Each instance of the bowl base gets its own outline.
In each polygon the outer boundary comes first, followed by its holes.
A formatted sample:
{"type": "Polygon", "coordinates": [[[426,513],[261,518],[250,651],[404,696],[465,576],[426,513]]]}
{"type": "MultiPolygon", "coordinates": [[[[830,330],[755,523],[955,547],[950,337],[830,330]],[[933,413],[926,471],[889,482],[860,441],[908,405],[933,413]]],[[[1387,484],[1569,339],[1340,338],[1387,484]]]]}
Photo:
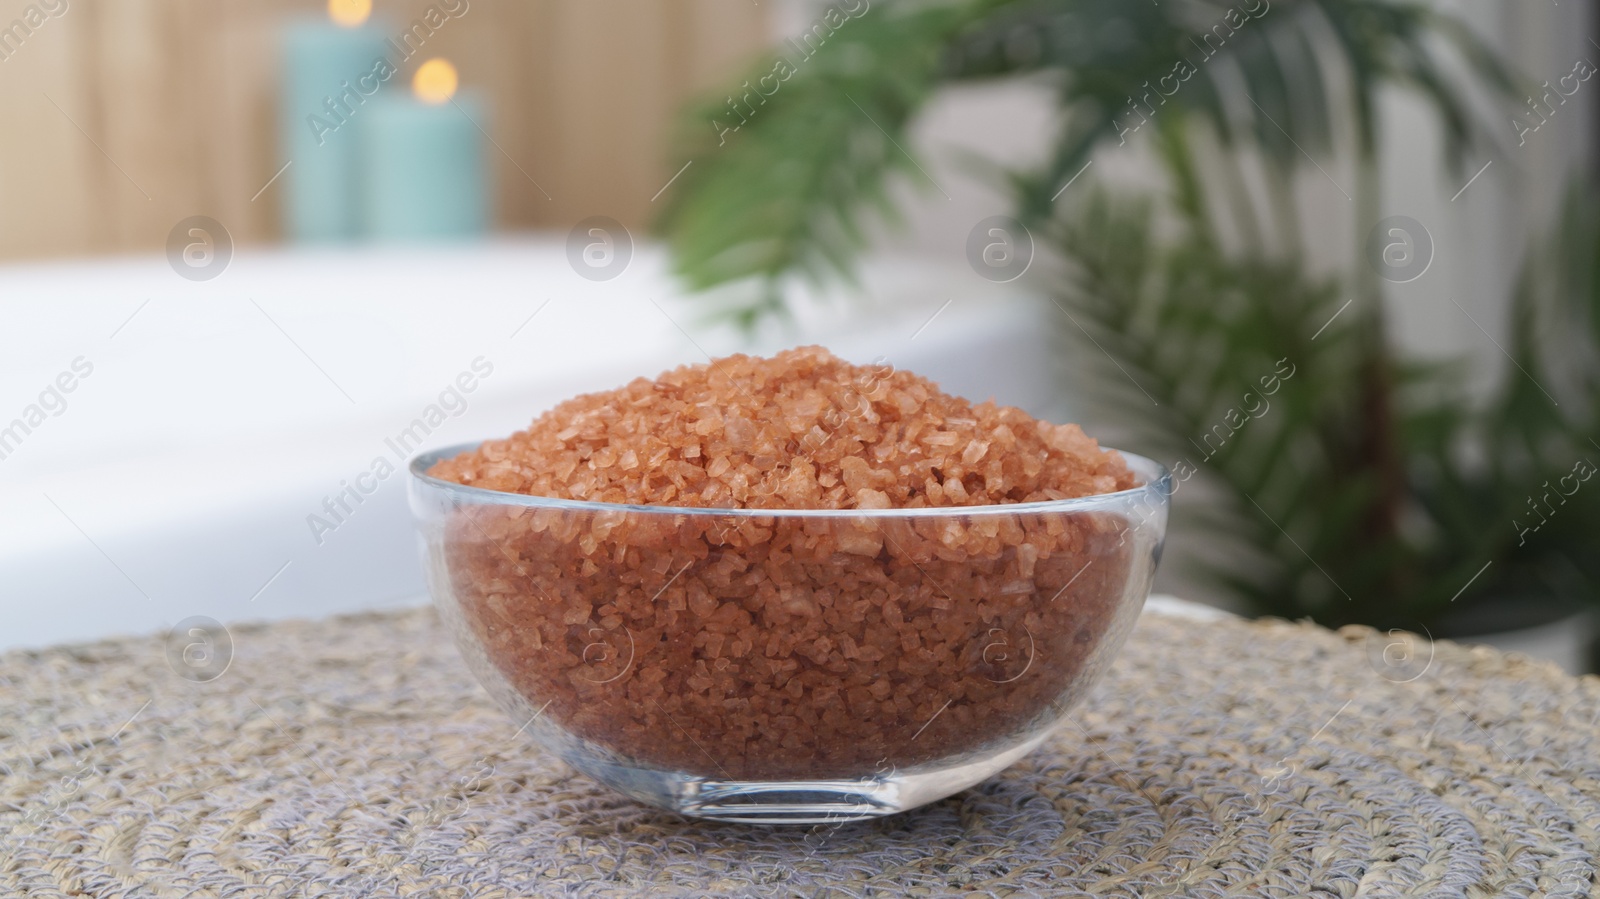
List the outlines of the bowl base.
{"type": "Polygon", "coordinates": [[[673,805],[679,813],[711,819],[762,824],[795,824],[842,823],[893,814],[905,810],[900,801],[900,786],[891,779],[866,779],[860,780],[775,782],[758,782],[695,780],[679,784],[673,805]]]}
{"type": "Polygon", "coordinates": [[[740,781],[610,763],[585,755],[567,755],[565,760],[587,775],[642,802],[694,817],[751,824],[838,824],[901,813],[975,785],[1024,757],[1047,738],[1048,730],[1042,730],[1018,744],[957,763],[841,779],[740,781]]]}

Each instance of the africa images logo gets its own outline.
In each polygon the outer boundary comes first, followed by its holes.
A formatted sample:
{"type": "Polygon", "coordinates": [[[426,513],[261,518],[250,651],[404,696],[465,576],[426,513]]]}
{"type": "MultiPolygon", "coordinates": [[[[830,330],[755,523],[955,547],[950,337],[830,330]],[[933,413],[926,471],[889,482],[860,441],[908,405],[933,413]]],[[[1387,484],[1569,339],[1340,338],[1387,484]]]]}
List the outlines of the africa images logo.
{"type": "Polygon", "coordinates": [[[85,356],[78,356],[71,361],[68,369],[61,372],[40,392],[35,401],[24,407],[20,415],[8,423],[0,425],[0,461],[7,459],[20,447],[23,442],[50,419],[64,414],[68,407],[67,394],[73,392],[82,380],[90,376],[95,368],[85,356]]]}
{"type": "Polygon", "coordinates": [[[404,427],[392,436],[385,437],[383,442],[390,455],[376,455],[366,470],[349,479],[340,481],[340,489],[324,498],[320,513],[309,513],[305,520],[313,540],[319,547],[325,543],[327,536],[343,526],[366,499],[377,491],[386,480],[405,465],[407,458],[423,444],[447,419],[460,417],[469,410],[468,394],[475,392],[483,380],[493,374],[494,364],[484,356],[478,356],[430,403],[404,427]]]}
{"type": "Polygon", "coordinates": [[[818,52],[822,45],[850,20],[858,19],[870,9],[870,0],[855,0],[827,8],[819,18],[797,37],[788,39],[786,45],[792,52],[792,58],[780,55],[775,58],[770,72],[757,78],[754,86],[747,80],[741,85],[743,92],[736,98],[730,94],[725,101],[729,112],[738,119],[738,124],[728,125],[713,117],[711,124],[719,138],[719,146],[725,144],[729,134],[740,130],[757,112],[799,69],[799,65],[809,60],[818,52]]]}

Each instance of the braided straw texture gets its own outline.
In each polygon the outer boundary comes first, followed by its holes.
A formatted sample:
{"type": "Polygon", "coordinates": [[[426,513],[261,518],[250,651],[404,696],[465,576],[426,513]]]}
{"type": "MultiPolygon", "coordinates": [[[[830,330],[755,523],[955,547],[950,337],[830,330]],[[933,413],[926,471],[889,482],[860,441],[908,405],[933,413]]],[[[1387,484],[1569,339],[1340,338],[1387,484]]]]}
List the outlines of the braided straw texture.
{"type": "Polygon", "coordinates": [[[1106,680],[1041,751],[980,786],[906,815],[841,826],[765,828],[688,820],[637,805],[587,781],[531,747],[474,683],[429,609],[320,621],[234,627],[232,667],[201,684],[176,676],[159,637],[0,655],[0,895],[36,897],[517,896],[1375,896],[1600,896],[1600,678],[1571,679],[1549,665],[1445,643],[1400,645],[1386,633],[1231,620],[1204,623],[1148,613],[1106,680]]]}

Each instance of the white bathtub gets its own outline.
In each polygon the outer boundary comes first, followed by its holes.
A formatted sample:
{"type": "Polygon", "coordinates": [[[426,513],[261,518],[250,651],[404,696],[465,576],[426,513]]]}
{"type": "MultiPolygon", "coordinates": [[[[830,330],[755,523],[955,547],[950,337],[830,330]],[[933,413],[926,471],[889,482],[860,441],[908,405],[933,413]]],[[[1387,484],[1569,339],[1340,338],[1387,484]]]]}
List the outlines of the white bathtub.
{"type": "Polygon", "coordinates": [[[660,250],[643,246],[623,276],[598,284],[574,276],[559,237],[529,237],[459,248],[242,253],[216,281],[185,282],[159,258],[0,267],[0,429],[74,365],[93,368],[46,418],[0,459],[0,649],[163,629],[192,614],[231,621],[328,614],[420,601],[423,592],[400,474],[377,478],[378,460],[400,467],[401,435],[476,359],[480,373],[463,409],[419,437],[426,447],[510,433],[565,396],[729,352],[817,342],[861,363],[882,356],[972,398],[995,398],[1040,413],[1064,414],[1049,359],[1051,322],[1042,306],[1011,287],[989,284],[965,269],[908,258],[874,260],[865,270],[865,298],[805,299],[797,321],[750,338],[701,321],[705,306],[672,287],[660,250]],[[324,504],[358,479],[370,493],[335,516],[324,504]]]}

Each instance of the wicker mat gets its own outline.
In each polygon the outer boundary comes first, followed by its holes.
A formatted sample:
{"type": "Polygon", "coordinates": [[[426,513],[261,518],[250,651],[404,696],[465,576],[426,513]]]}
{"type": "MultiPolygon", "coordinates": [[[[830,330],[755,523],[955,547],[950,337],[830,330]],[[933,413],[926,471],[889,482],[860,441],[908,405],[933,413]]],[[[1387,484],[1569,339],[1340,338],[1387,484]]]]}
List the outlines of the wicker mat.
{"type": "Polygon", "coordinates": [[[222,669],[219,644],[172,665],[163,638],[132,639],[0,656],[0,895],[55,896],[849,896],[1018,895],[1123,896],[1600,896],[1600,678],[1578,680],[1523,659],[1353,629],[1340,633],[1284,623],[1204,622],[1147,614],[1108,678],[1041,751],[983,785],[903,816],[840,826],[770,828],[690,821],[621,799],[533,749],[471,679],[429,610],[232,628],[232,666],[222,669]]]}

